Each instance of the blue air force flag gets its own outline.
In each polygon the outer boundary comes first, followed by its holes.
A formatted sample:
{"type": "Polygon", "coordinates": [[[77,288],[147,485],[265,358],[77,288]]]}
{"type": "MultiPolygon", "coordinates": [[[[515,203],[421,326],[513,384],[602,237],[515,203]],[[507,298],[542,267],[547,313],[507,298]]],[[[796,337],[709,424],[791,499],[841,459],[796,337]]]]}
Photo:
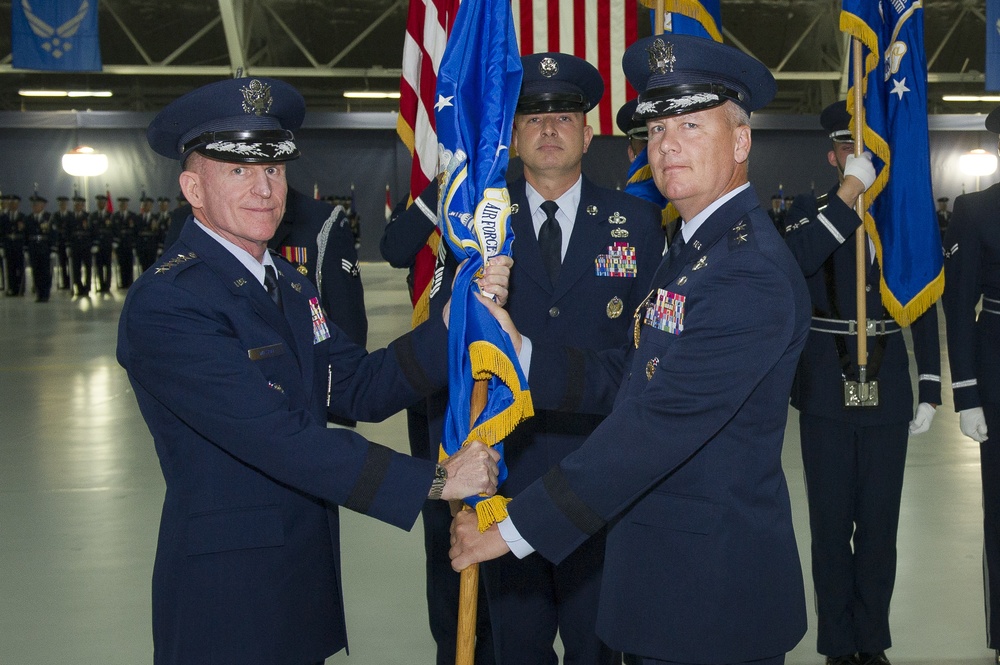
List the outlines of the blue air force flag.
{"type": "MultiPolygon", "coordinates": [[[[941,295],[944,286],[943,257],[931,186],[926,98],[927,73],[923,35],[923,6],[921,0],[844,0],[840,27],[864,44],[864,144],[874,155],[877,180],[864,196],[866,207],[865,228],[872,236],[882,269],[881,296],[889,313],[902,325],[908,325],[931,306],[941,295]]],[[[853,117],[851,128],[855,132],[857,122],[853,86],[848,94],[848,108],[853,117]]]]}
{"type": "MultiPolygon", "coordinates": [[[[437,81],[436,124],[439,147],[439,167],[442,171],[438,211],[442,234],[458,261],[466,260],[455,276],[449,323],[449,399],[442,444],[442,456],[452,455],[465,443],[476,439],[494,447],[502,454],[502,441],[518,423],[533,414],[528,387],[509,337],[477,299],[476,279],[488,259],[499,254],[511,255],[513,236],[509,222],[510,204],[505,179],[514,114],[521,84],[522,71],[509,0],[465,0],[461,3],[440,67],[437,81]],[[487,405],[472,424],[470,406],[475,380],[488,380],[487,405]]],[[[506,517],[506,499],[498,495],[487,500],[471,496],[465,502],[475,505],[481,530],[506,517]]],[[[499,482],[507,477],[501,460],[499,482]]]]}
{"type": "Polygon", "coordinates": [[[98,23],[98,0],[12,0],[12,67],[17,69],[69,71],[100,71],[102,67],[99,44],[98,23]]]}
{"type": "Polygon", "coordinates": [[[985,89],[989,91],[1000,91],[1000,2],[987,2],[986,15],[986,51],[985,76],[986,82],[985,89]]]}

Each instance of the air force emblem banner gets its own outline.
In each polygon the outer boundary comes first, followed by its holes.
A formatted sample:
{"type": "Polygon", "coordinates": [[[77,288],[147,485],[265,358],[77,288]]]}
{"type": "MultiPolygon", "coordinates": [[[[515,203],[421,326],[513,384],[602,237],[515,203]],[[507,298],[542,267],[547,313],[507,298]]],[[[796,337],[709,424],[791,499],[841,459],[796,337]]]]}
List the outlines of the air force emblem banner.
{"type": "Polygon", "coordinates": [[[98,0],[12,0],[12,67],[18,69],[61,71],[102,71],[99,43],[98,24],[98,0]]]}

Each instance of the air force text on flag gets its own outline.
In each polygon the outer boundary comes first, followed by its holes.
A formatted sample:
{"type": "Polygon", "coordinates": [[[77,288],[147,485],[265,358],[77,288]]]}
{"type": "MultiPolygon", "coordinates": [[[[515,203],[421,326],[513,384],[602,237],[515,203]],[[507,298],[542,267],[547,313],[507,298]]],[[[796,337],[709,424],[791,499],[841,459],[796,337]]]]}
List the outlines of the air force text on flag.
{"type": "MultiPolygon", "coordinates": [[[[502,441],[518,423],[533,414],[526,381],[509,337],[475,296],[477,275],[491,256],[511,253],[513,237],[510,227],[510,202],[505,180],[514,114],[521,84],[522,72],[510,4],[507,0],[464,0],[460,6],[438,74],[436,117],[442,175],[438,214],[443,234],[455,258],[462,262],[454,281],[449,328],[449,397],[441,453],[449,456],[470,440],[479,440],[502,451],[502,441]],[[470,424],[474,381],[487,381],[487,402],[480,415],[470,424]]],[[[498,495],[490,498],[470,497],[466,502],[475,505],[481,530],[506,516],[506,499],[498,495]]],[[[506,470],[501,461],[498,481],[506,479],[506,470]]]]}
{"type": "Polygon", "coordinates": [[[98,23],[98,0],[12,0],[12,67],[18,69],[72,71],[100,71],[102,67],[99,44],[98,23]]]}
{"type": "MultiPolygon", "coordinates": [[[[927,73],[923,34],[923,3],[919,0],[844,0],[840,23],[842,29],[861,41],[865,47],[863,91],[865,124],[863,134],[865,147],[872,152],[877,175],[875,182],[864,195],[867,231],[871,233],[882,268],[882,298],[890,314],[902,325],[908,325],[931,306],[941,295],[944,285],[943,258],[931,187],[927,114],[927,73]]],[[[856,131],[859,114],[854,107],[853,88],[848,95],[848,108],[853,114],[852,130],[856,131]]]]}

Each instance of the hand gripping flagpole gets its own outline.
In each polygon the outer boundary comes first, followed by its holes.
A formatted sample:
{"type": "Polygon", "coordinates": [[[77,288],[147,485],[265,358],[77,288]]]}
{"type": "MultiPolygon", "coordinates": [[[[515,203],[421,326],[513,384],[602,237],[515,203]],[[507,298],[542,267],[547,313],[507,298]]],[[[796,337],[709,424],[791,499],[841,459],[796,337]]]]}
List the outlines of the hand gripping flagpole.
{"type": "MultiPolygon", "coordinates": [[[[864,191],[855,201],[855,209],[861,221],[856,233],[856,255],[857,351],[859,375],[858,391],[862,404],[868,401],[870,387],[867,381],[867,313],[866,281],[867,265],[867,237],[864,224],[865,216],[864,191]]],[[[853,134],[854,142],[854,156],[860,158],[864,150],[863,132],[865,125],[865,117],[863,92],[864,72],[862,42],[855,36],[852,40],[853,59],[855,130],[853,134]]]]}
{"type": "MultiPolygon", "coordinates": [[[[476,630],[478,609],[479,573],[479,563],[473,563],[460,572],[459,607],[457,628],[456,665],[473,665],[475,657],[476,630]]],[[[486,404],[488,393],[488,380],[482,379],[475,381],[471,398],[470,411],[470,429],[474,427],[486,404]]],[[[469,506],[460,502],[452,502],[453,514],[460,509],[474,510],[469,506]]]]}

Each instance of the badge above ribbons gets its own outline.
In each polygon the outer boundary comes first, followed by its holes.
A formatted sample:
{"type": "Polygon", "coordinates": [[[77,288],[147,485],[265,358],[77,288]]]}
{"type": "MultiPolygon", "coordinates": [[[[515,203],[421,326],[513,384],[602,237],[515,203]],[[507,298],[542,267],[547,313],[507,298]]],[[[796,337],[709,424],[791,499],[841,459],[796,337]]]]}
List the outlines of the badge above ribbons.
{"type": "Polygon", "coordinates": [[[52,71],[102,71],[98,27],[98,0],[39,0],[33,4],[28,0],[13,0],[12,5],[12,68],[52,71]]]}

